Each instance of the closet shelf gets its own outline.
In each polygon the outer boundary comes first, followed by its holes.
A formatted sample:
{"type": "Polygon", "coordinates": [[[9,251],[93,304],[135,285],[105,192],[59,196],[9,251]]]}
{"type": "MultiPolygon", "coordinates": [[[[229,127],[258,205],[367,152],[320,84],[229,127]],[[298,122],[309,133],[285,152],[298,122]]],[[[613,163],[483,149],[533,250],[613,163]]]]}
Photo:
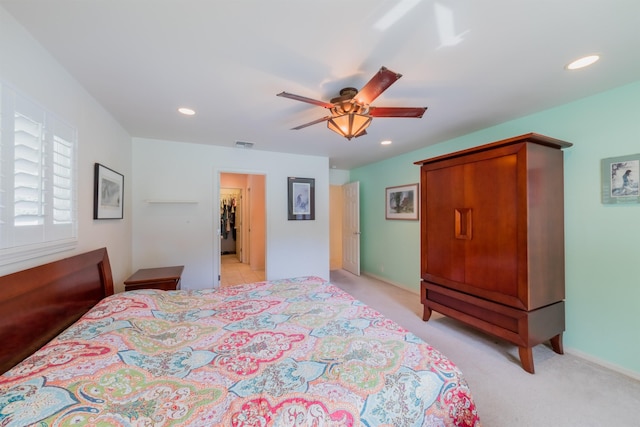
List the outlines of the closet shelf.
{"type": "Polygon", "coordinates": [[[197,204],[200,203],[196,200],[184,200],[162,199],[146,199],[145,202],[149,204],[197,204]]]}

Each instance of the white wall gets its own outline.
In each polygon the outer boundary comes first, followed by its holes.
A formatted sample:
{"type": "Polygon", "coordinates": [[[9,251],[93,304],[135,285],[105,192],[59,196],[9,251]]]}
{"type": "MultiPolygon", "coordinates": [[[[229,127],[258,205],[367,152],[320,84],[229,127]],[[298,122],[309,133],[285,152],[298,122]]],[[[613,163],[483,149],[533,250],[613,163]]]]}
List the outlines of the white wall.
{"type": "Polygon", "coordinates": [[[330,185],[335,185],[340,186],[345,184],[350,181],[350,171],[346,170],[335,169],[331,169],[329,173],[330,185]]]}
{"type": "Polygon", "coordinates": [[[329,279],[329,158],[297,155],[169,141],[133,138],[133,167],[134,173],[133,196],[133,268],[143,268],[167,265],[185,265],[181,286],[187,289],[212,288],[218,273],[219,239],[216,235],[219,215],[218,193],[220,172],[228,172],[266,175],[266,279],[313,275],[329,279]],[[315,221],[288,221],[287,216],[287,180],[289,176],[315,178],[315,221]],[[193,203],[149,203],[148,200],[173,201],[189,201],[193,203]]]}
{"type": "Polygon", "coordinates": [[[74,250],[0,267],[1,275],[102,247],[107,247],[113,272],[116,290],[122,289],[122,283],[131,272],[131,227],[132,221],[129,185],[131,181],[131,138],[122,128],[40,44],[0,6],[0,78],[48,110],[54,113],[78,129],[78,160],[77,164],[79,180],[78,189],[78,245],[74,250]],[[97,161],[123,174],[125,179],[124,220],[93,221],[93,197],[94,165],[97,161]]]}

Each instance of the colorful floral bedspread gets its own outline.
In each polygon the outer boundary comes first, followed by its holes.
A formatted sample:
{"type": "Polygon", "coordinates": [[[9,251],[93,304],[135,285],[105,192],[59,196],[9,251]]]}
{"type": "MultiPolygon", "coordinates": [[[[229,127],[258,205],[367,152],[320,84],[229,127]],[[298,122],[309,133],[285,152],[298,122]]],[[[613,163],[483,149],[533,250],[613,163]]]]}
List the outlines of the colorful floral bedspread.
{"type": "Polygon", "coordinates": [[[40,351],[0,377],[0,426],[343,426],[480,426],[479,418],[467,384],[454,364],[425,342],[336,287],[315,276],[249,284],[217,290],[173,291],[142,290],[117,294],[107,298],[40,351]]]}

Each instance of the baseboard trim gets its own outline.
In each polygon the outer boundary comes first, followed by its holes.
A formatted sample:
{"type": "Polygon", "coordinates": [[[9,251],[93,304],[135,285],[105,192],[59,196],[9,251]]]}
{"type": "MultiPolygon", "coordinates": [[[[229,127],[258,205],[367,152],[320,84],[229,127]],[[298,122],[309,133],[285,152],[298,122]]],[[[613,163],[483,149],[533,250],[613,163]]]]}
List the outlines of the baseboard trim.
{"type": "Polygon", "coordinates": [[[565,352],[600,366],[605,368],[611,370],[638,381],[640,381],[640,372],[633,371],[612,363],[602,359],[596,357],[571,347],[564,347],[565,352]]]}
{"type": "Polygon", "coordinates": [[[386,278],[378,276],[374,274],[367,272],[365,272],[361,271],[362,276],[363,275],[380,281],[394,286],[402,289],[411,293],[418,295],[420,294],[419,289],[418,290],[409,288],[407,286],[397,283],[393,282],[386,278]]]}

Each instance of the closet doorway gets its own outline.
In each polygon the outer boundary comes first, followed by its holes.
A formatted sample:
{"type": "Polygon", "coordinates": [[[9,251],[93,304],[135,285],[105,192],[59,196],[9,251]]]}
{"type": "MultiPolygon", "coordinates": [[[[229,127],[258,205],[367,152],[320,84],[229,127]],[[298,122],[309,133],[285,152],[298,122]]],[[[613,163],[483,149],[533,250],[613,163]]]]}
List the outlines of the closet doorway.
{"type": "Polygon", "coordinates": [[[221,256],[232,255],[230,258],[235,258],[241,263],[243,250],[242,245],[242,223],[243,203],[243,189],[239,188],[220,188],[220,227],[221,231],[220,248],[221,256]]]}
{"type": "Polygon", "coordinates": [[[219,250],[218,258],[219,286],[224,287],[265,280],[266,276],[265,236],[266,224],[265,193],[265,175],[243,174],[226,172],[220,174],[219,186],[220,218],[220,224],[218,228],[219,250]]]}

